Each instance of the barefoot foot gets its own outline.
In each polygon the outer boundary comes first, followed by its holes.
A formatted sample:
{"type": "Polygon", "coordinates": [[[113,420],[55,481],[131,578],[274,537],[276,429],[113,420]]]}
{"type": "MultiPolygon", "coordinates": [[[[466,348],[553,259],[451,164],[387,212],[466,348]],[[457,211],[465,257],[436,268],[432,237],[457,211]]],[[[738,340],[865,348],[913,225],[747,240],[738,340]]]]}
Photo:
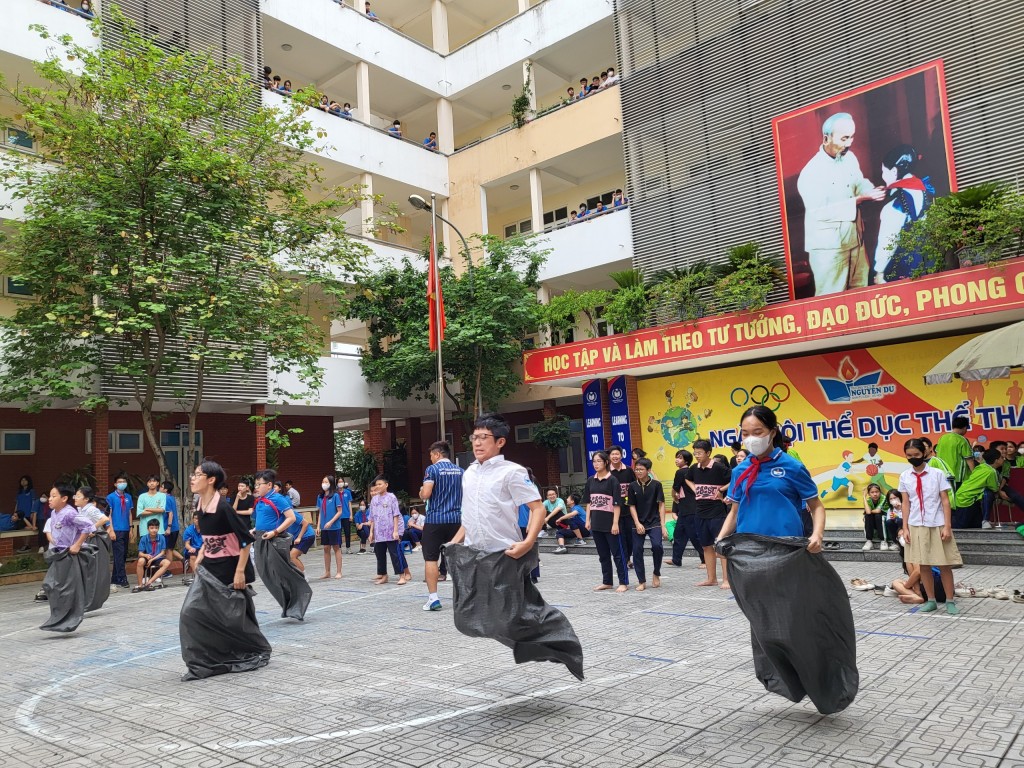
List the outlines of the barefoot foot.
{"type": "Polygon", "coordinates": [[[616,589],[615,591],[618,593],[622,593],[628,591],[628,586],[624,584],[620,584],[616,589]]]}
{"type": "Polygon", "coordinates": [[[655,575],[653,578],[652,583],[652,588],[660,588],[661,584],[661,580],[659,576],[655,575]]]}
{"type": "Polygon", "coordinates": [[[639,583],[635,588],[636,591],[645,591],[646,589],[646,584],[644,583],[639,583]]]}
{"type": "Polygon", "coordinates": [[[706,580],[698,583],[695,585],[701,587],[706,587],[717,586],[718,584],[717,580],[706,580]]]}
{"type": "Polygon", "coordinates": [[[612,589],[612,585],[600,584],[593,588],[593,591],[603,591],[612,589]]]}

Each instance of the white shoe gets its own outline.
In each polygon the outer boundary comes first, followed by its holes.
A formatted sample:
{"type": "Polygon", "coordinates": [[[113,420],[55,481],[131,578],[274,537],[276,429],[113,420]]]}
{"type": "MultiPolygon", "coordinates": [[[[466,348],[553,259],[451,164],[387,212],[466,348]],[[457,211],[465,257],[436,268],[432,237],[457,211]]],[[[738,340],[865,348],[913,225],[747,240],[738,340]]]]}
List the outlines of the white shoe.
{"type": "Polygon", "coordinates": [[[866,541],[862,548],[863,551],[868,551],[872,549],[872,542],[870,541],[866,541]]]}
{"type": "Polygon", "coordinates": [[[544,538],[548,536],[547,532],[543,530],[541,530],[538,535],[538,538],[544,538]]]}
{"type": "Polygon", "coordinates": [[[38,552],[38,554],[44,554],[45,550],[45,548],[43,547],[39,547],[38,552]]]}
{"type": "Polygon", "coordinates": [[[880,551],[887,551],[889,550],[889,546],[887,542],[883,541],[882,540],[879,547],[880,551]]]}
{"type": "Polygon", "coordinates": [[[990,521],[984,520],[981,525],[982,529],[990,529],[994,526],[989,522],[990,521]]]}
{"type": "Polygon", "coordinates": [[[883,597],[898,597],[900,594],[889,585],[885,585],[883,597]]]}
{"type": "Polygon", "coordinates": [[[564,546],[558,546],[553,550],[553,554],[562,554],[567,553],[567,548],[564,546]]]}
{"type": "Polygon", "coordinates": [[[586,546],[586,542],[582,539],[578,539],[574,544],[574,546],[581,547],[586,546]]]}

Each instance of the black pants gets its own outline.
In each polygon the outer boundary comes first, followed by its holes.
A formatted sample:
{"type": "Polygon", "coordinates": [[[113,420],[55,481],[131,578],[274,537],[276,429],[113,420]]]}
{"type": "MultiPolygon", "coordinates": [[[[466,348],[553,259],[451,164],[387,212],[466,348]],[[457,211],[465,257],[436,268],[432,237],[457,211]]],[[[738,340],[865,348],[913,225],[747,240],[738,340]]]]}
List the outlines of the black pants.
{"type": "Polygon", "coordinates": [[[113,566],[111,580],[111,584],[127,584],[126,561],[129,533],[129,531],[116,531],[116,540],[112,541],[112,558],[113,566]]]}
{"type": "Polygon", "coordinates": [[[638,583],[646,583],[646,574],[644,560],[644,553],[645,539],[650,538],[653,564],[653,575],[660,578],[664,550],[663,545],[663,531],[659,524],[645,528],[645,533],[641,534],[633,530],[633,547],[632,551],[634,571],[638,583]]]}
{"type": "Polygon", "coordinates": [[[600,531],[591,531],[598,552],[602,573],[602,583],[609,586],[613,584],[613,572],[612,561],[614,560],[615,567],[620,585],[628,585],[627,551],[623,544],[621,535],[600,531]]]}
{"type": "Polygon", "coordinates": [[[698,541],[696,529],[696,518],[694,514],[678,516],[673,542],[671,560],[674,565],[681,566],[687,543],[689,543],[697,553],[700,561],[704,563],[704,552],[698,541]]]}
{"type": "Polygon", "coordinates": [[[369,530],[367,527],[359,526],[356,530],[357,535],[360,541],[360,549],[365,551],[367,539],[368,541],[369,530]]]}
{"type": "Polygon", "coordinates": [[[902,525],[902,518],[885,519],[885,529],[889,543],[898,543],[898,539],[902,525]]]}
{"type": "Polygon", "coordinates": [[[340,521],[346,550],[351,548],[351,518],[342,518],[340,521]]]}
{"type": "Polygon", "coordinates": [[[864,513],[864,523],[865,537],[866,541],[872,541],[874,540],[885,541],[885,536],[883,524],[885,516],[881,513],[871,514],[864,513]]]}
{"type": "Polygon", "coordinates": [[[402,575],[408,566],[401,548],[401,541],[391,540],[393,541],[383,541],[374,543],[374,551],[377,561],[377,576],[387,576],[387,557],[390,553],[391,562],[396,575],[402,575]]]}

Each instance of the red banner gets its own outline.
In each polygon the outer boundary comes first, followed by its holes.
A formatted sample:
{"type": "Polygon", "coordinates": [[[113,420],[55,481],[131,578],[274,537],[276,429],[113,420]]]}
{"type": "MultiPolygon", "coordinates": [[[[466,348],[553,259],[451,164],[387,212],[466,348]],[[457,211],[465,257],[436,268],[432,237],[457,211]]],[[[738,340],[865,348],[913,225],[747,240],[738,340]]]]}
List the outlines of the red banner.
{"type": "Polygon", "coordinates": [[[907,280],[771,306],[759,312],[722,315],[690,323],[677,323],[632,332],[524,352],[524,380],[528,383],[586,377],[678,361],[712,357],[745,350],[846,335],[1024,307],[1024,257],[992,266],[971,267],[912,280],[907,280]]]}

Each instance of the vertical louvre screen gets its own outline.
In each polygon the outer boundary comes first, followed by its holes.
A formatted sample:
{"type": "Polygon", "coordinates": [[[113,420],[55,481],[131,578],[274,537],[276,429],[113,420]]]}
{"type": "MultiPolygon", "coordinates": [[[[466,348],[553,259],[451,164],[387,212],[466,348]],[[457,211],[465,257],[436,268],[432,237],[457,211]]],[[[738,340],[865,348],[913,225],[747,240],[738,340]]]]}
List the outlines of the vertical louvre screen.
{"type": "MultiPolygon", "coordinates": [[[[616,40],[622,78],[623,139],[634,237],[634,265],[645,273],[688,265],[703,259],[723,260],[727,247],[756,239],[771,253],[783,254],[782,227],[771,126],[772,117],[935,59],[944,59],[956,171],[960,188],[993,179],[1019,185],[1024,165],[1024,143],[1018,140],[1024,108],[1024,45],[1016,44],[1024,31],[1024,4],[1018,0],[949,0],[912,4],[878,0],[852,0],[836,7],[797,0],[615,0],[616,40]]],[[[782,288],[771,299],[786,298],[782,288]]]]}

